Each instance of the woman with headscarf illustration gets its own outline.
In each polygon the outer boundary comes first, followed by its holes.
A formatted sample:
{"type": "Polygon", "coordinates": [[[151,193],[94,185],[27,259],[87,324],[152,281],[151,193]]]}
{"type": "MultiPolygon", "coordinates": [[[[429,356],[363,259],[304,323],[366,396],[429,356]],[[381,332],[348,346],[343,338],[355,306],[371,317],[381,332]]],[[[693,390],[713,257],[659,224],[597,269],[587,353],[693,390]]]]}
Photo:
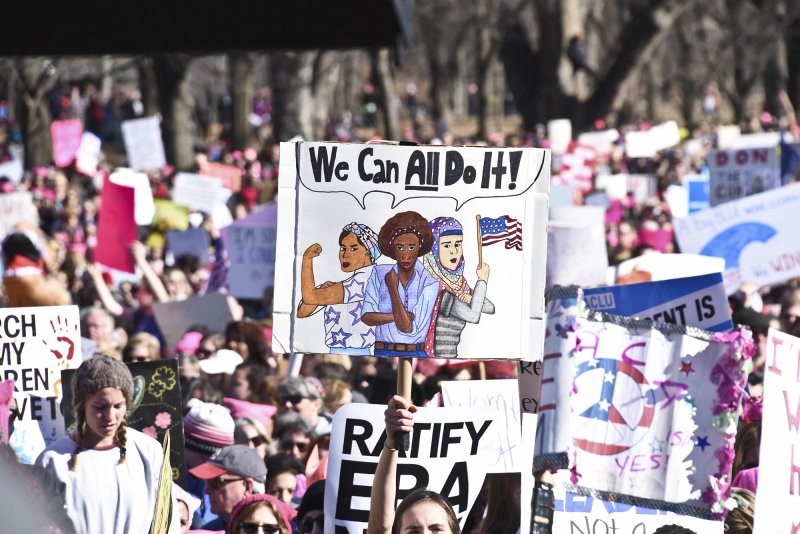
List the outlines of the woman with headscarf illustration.
{"type": "Polygon", "coordinates": [[[463,257],[463,229],[458,220],[450,217],[438,217],[430,222],[434,241],[431,251],[423,259],[423,264],[426,270],[439,281],[440,286],[429,329],[425,342],[426,352],[431,356],[446,358],[457,358],[457,351],[461,333],[467,323],[478,323],[482,313],[494,314],[495,310],[494,305],[486,297],[489,267],[486,263],[481,263],[476,270],[478,280],[472,291],[463,275],[465,261],[463,257]]]}
{"type": "Polygon", "coordinates": [[[343,353],[357,355],[369,355],[375,340],[375,330],[361,321],[362,309],[364,302],[365,288],[372,272],[375,260],[381,255],[377,235],[366,225],[353,222],[344,226],[339,237],[339,259],[341,271],[353,274],[344,281],[338,282],[327,281],[319,286],[315,286],[313,267],[313,258],[319,256],[322,251],[321,244],[315,243],[308,247],[303,255],[301,271],[301,286],[302,300],[298,308],[297,316],[301,318],[308,317],[317,311],[319,306],[324,306],[324,323],[326,334],[326,344],[329,348],[330,353],[343,353]]]}
{"type": "Polygon", "coordinates": [[[385,223],[379,233],[378,243],[382,253],[395,260],[396,264],[376,265],[368,282],[362,319],[365,324],[376,327],[374,354],[380,356],[427,357],[424,347],[424,342],[430,323],[430,317],[437,297],[439,282],[425,270],[418,258],[429,252],[433,243],[433,237],[427,220],[415,211],[397,213],[385,223]]]}

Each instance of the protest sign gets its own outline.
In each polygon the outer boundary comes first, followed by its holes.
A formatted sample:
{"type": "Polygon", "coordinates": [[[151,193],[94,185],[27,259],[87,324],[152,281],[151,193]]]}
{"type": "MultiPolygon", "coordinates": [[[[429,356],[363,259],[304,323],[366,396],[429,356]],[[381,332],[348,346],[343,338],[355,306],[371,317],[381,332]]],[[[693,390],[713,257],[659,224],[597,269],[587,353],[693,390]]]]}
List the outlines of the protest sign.
{"type": "Polygon", "coordinates": [[[697,534],[724,534],[724,522],[714,521],[641,506],[637,506],[620,502],[611,502],[566,491],[561,484],[555,484],[554,489],[555,499],[552,532],[560,532],[572,534],[652,534],[660,527],[667,525],[676,525],[693,530],[697,534]]]}
{"type": "Polygon", "coordinates": [[[681,218],[686,217],[689,213],[689,203],[687,186],[683,185],[671,184],[667,188],[664,194],[664,198],[669,206],[669,212],[673,218],[681,218]]]}
{"type": "Polygon", "coordinates": [[[8,445],[9,429],[8,425],[14,389],[14,382],[13,378],[8,380],[0,380],[0,442],[8,445]]]}
{"type": "MultiPolygon", "coordinates": [[[[127,407],[126,418],[127,426],[138,430],[163,443],[169,435],[169,459],[172,470],[172,481],[186,488],[186,468],[184,444],[182,398],[180,387],[180,376],[176,359],[126,363],[134,380],[134,393],[131,405],[127,407]]],[[[72,407],[71,383],[75,373],[74,369],[61,372],[64,390],[63,406],[67,429],[75,423],[72,407]]]]}
{"type": "Polygon", "coordinates": [[[683,253],[679,254],[666,254],[651,252],[624,262],[608,269],[608,285],[653,281],[668,280],[724,272],[724,260],[720,258],[683,253]]]}
{"type": "Polygon", "coordinates": [[[121,129],[126,150],[129,168],[139,171],[161,170],[166,164],[166,159],[161,134],[159,117],[154,116],[145,118],[122,121],[121,129]]]}
{"type": "Polygon", "coordinates": [[[639,204],[644,203],[656,197],[658,190],[658,182],[657,177],[651,175],[629,174],[626,178],[627,191],[631,193],[634,201],[639,204]]]}
{"type": "Polygon", "coordinates": [[[721,273],[714,273],[700,276],[606,287],[583,289],[583,296],[586,306],[590,309],[628,317],[695,327],[711,331],[724,331],[733,328],[728,302],[721,273]]]}
{"type": "Polygon", "coordinates": [[[69,119],[65,120],[56,120],[51,123],[50,127],[54,162],[57,167],[67,167],[74,161],[81,142],[81,137],[83,128],[80,119],[69,119]]]}
{"type": "Polygon", "coordinates": [[[197,228],[184,231],[168,231],[166,235],[167,245],[167,264],[173,265],[176,259],[185,254],[191,254],[198,257],[201,265],[206,265],[209,260],[209,255],[210,239],[207,231],[203,228],[197,228]]]}
{"type": "Polygon", "coordinates": [[[622,200],[626,199],[628,191],[628,174],[600,174],[596,177],[595,186],[597,190],[605,191],[610,199],[615,199],[622,200]]]}
{"type": "Polygon", "coordinates": [[[722,149],[731,149],[760,148],[765,147],[769,148],[777,146],[781,140],[781,133],[777,132],[761,132],[756,133],[737,135],[733,135],[726,139],[721,143],[718,142],[718,147],[722,149]]]}
{"type": "Polygon", "coordinates": [[[554,154],[563,154],[567,149],[572,140],[572,127],[570,119],[554,119],[547,122],[547,137],[550,142],[552,150],[554,154]]]}
{"type": "Polygon", "coordinates": [[[241,187],[242,169],[236,166],[213,162],[204,164],[199,170],[199,174],[212,177],[218,179],[223,187],[233,192],[238,192],[241,187]]]}
{"type": "Polygon", "coordinates": [[[151,534],[168,534],[169,526],[172,509],[172,472],[170,458],[170,434],[166,432],[163,442],[163,457],[156,502],[156,507],[152,526],[151,527],[151,534]]]}
{"type": "Polygon", "coordinates": [[[102,142],[100,138],[90,132],[84,132],[81,137],[80,143],[75,158],[77,170],[88,176],[92,176],[97,172],[97,168],[101,151],[102,142]]]}
{"type": "Polygon", "coordinates": [[[629,132],[625,134],[625,147],[626,153],[629,158],[650,158],[655,156],[658,152],[672,147],[680,143],[680,134],[676,121],[670,121],[651,127],[650,130],[629,132]]]}
{"type": "Polygon", "coordinates": [[[593,187],[593,179],[597,157],[597,153],[594,148],[577,143],[571,142],[568,147],[566,152],[559,158],[559,170],[558,174],[553,176],[551,180],[553,184],[557,184],[570,185],[585,194],[591,191],[593,187]]]}
{"type": "Polygon", "coordinates": [[[0,346],[0,380],[14,380],[14,398],[16,402],[16,409],[12,411],[15,429],[26,432],[26,422],[29,432],[40,432],[42,449],[64,435],[64,420],[59,409],[64,391],[59,372],[63,369],[77,368],[82,361],[79,311],[77,306],[56,306],[51,307],[11,308],[0,309],[0,334],[3,340],[0,346]]]}
{"type": "Polygon", "coordinates": [[[134,215],[134,191],[131,187],[117,185],[110,180],[105,180],[101,194],[102,203],[98,217],[97,245],[94,251],[94,260],[99,263],[115,269],[131,273],[135,272],[135,262],[130,250],[131,244],[138,239],[138,232],[134,215]]]}
{"type": "Polygon", "coordinates": [[[518,364],[518,386],[520,401],[520,409],[522,413],[534,414],[538,413],[542,377],[543,371],[543,364],[541,361],[531,362],[520,361],[518,364]]]}
{"type": "Polygon", "coordinates": [[[764,376],[763,416],[761,430],[761,442],[765,445],[760,449],[758,477],[763,482],[758,485],[755,509],[754,534],[788,534],[797,532],[800,527],[800,518],[797,514],[800,504],[800,339],[782,332],[770,329],[766,349],[766,364],[764,376]]]}
{"type": "Polygon", "coordinates": [[[231,264],[228,277],[230,294],[238,298],[263,299],[264,290],[274,284],[275,262],[275,249],[277,230],[277,205],[273,203],[230,225],[221,232],[231,264]]]}
{"type": "Polygon", "coordinates": [[[800,184],[792,184],[730,202],[691,215],[684,219],[674,221],[679,244],[682,251],[721,258],[725,261],[725,282],[728,295],[738,289],[744,282],[753,281],[762,286],[773,285],[800,275],[800,250],[797,245],[795,222],[796,215],[800,209],[800,184]]]}
{"type": "Polygon", "coordinates": [[[688,213],[690,214],[707,209],[710,205],[710,180],[708,175],[687,175],[684,179],[684,183],[687,190],[688,198],[688,213]]]}
{"type": "Polygon", "coordinates": [[[550,223],[547,231],[548,249],[546,280],[546,287],[552,287],[559,285],[574,285],[588,286],[599,285],[605,283],[605,271],[608,266],[608,260],[605,239],[604,209],[596,206],[550,206],[550,223]]]}
{"type": "Polygon", "coordinates": [[[22,180],[24,173],[24,167],[22,159],[10,159],[12,160],[0,164],[0,178],[7,178],[16,185],[22,180]]]}
{"type": "Polygon", "coordinates": [[[153,303],[153,310],[158,324],[166,339],[170,349],[174,349],[189,327],[196,325],[204,325],[212,332],[224,332],[227,324],[233,317],[225,294],[217,291],[200,296],[195,296],[184,300],[165,303],[153,303]]]}
{"type": "Polygon", "coordinates": [[[189,208],[207,213],[213,213],[218,205],[226,203],[232,192],[223,187],[219,181],[211,177],[188,173],[177,173],[172,194],[172,198],[175,203],[189,208]]]}
{"type": "Polygon", "coordinates": [[[739,406],[746,382],[745,368],[750,364],[752,341],[745,330],[716,335],[695,328],[633,320],[592,311],[578,314],[574,328],[578,333],[577,342],[571,352],[556,357],[570,357],[574,371],[566,383],[556,383],[555,388],[568,391],[570,408],[567,449],[572,483],[595,490],[603,498],[639,504],[701,517],[721,513],[724,490],[729,482],[739,406]]]}
{"type": "Polygon", "coordinates": [[[538,359],[543,325],[549,152],[536,149],[507,149],[468,147],[427,147],[297,142],[281,145],[280,197],[275,278],[287,282],[276,287],[273,343],[279,352],[371,354],[383,356],[538,359]],[[401,279],[413,282],[400,288],[404,305],[393,310],[386,277],[399,269],[401,279]],[[388,255],[402,257],[399,264],[388,255]]]}
{"type": "Polygon", "coordinates": [[[142,226],[146,226],[151,224],[155,215],[155,207],[154,200],[149,178],[146,174],[133,171],[131,169],[119,168],[109,175],[110,181],[118,185],[134,188],[134,219],[137,225],[142,226]]]}
{"type": "MultiPolygon", "coordinates": [[[[409,452],[399,451],[397,460],[396,495],[398,502],[414,489],[425,488],[438,492],[449,500],[462,528],[484,481],[487,467],[493,463],[496,453],[495,433],[492,428],[496,414],[494,410],[476,408],[468,411],[454,408],[420,408],[414,415],[414,430],[411,435],[409,452]]],[[[384,405],[348,404],[341,407],[334,416],[331,437],[325,493],[325,532],[360,534],[366,529],[369,516],[369,502],[373,487],[380,482],[373,480],[385,439],[384,405]]]]}
{"type": "Polygon", "coordinates": [[[619,139],[619,132],[615,129],[604,130],[591,132],[586,132],[579,135],[577,141],[582,145],[593,147],[599,154],[609,154],[613,148],[614,143],[619,139]]]}
{"type": "Polygon", "coordinates": [[[711,150],[708,157],[710,176],[710,205],[714,206],[737,199],[755,194],[778,187],[781,183],[780,172],[780,166],[777,147],[768,148],[750,148],[719,150],[711,150]]]}
{"type": "Polygon", "coordinates": [[[172,229],[184,231],[188,229],[189,225],[188,215],[190,211],[185,206],[181,206],[171,201],[160,199],[154,199],[154,205],[155,211],[152,222],[153,227],[159,230],[164,231],[172,229]]]}
{"type": "Polygon", "coordinates": [[[565,184],[559,184],[551,183],[550,192],[550,205],[575,205],[574,196],[574,186],[565,184]]]}
{"type": "MultiPolygon", "coordinates": [[[[448,407],[459,408],[463,411],[469,411],[475,408],[489,408],[495,411],[495,424],[493,428],[496,434],[497,449],[488,469],[488,473],[501,473],[520,472],[522,461],[520,396],[515,379],[502,379],[500,380],[483,380],[445,381],[441,382],[443,406],[448,407]]],[[[528,365],[540,364],[542,362],[519,362],[528,365]]]]}
{"type": "Polygon", "coordinates": [[[741,128],[737,125],[721,125],[717,127],[717,146],[722,149],[729,148],[733,140],[741,136],[741,128]]]}
{"type": "Polygon", "coordinates": [[[38,227],[38,212],[33,202],[32,196],[30,192],[14,192],[0,195],[0,239],[6,235],[16,225],[20,223],[31,223],[38,227]]]}

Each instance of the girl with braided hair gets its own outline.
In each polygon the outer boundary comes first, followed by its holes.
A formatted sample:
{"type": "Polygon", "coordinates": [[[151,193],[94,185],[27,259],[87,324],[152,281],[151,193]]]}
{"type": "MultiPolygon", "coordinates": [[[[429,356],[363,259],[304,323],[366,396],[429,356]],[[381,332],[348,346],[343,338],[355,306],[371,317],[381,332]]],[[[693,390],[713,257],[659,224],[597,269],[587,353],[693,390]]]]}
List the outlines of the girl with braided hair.
{"type": "MultiPolygon", "coordinates": [[[[117,534],[149,531],[155,512],[160,473],[163,461],[162,448],[157,441],[127,426],[125,416],[134,393],[133,379],[126,365],[108,356],[99,356],[86,361],[79,367],[72,380],[72,393],[76,424],[74,432],[55,442],[40,455],[37,462],[62,488],[68,514],[77,533],[117,534]]],[[[173,513],[169,532],[179,532],[178,513],[173,513]]],[[[173,510],[178,509],[173,500],[173,510]]]]}

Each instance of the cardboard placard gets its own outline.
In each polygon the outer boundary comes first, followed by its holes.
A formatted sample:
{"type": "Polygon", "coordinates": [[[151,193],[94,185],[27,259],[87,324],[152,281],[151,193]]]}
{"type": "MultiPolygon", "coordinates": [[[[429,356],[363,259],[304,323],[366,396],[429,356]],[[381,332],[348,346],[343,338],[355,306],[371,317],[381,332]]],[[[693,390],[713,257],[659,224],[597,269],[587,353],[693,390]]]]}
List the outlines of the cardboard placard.
{"type": "Polygon", "coordinates": [[[219,332],[224,333],[226,325],[233,317],[225,294],[217,291],[200,296],[191,297],[185,300],[166,303],[153,303],[153,311],[159,326],[166,339],[170,349],[174,349],[189,327],[193,325],[204,325],[212,332],[219,332]]]}
{"type": "Polygon", "coordinates": [[[160,170],[167,164],[161,134],[159,117],[154,116],[145,118],[122,121],[121,129],[126,150],[129,168],[139,171],[160,170]]]}
{"type": "Polygon", "coordinates": [[[710,173],[710,206],[716,206],[730,201],[760,193],[772,189],[781,185],[780,166],[777,147],[763,148],[747,148],[710,151],[708,158],[710,173]]]}

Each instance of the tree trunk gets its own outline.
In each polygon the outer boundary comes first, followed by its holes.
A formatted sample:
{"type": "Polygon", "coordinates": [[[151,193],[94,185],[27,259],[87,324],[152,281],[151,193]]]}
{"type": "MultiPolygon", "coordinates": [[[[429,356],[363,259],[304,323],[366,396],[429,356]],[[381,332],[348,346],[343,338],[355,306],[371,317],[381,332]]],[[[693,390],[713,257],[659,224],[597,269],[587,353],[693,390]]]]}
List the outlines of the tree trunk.
{"type": "Polygon", "coordinates": [[[273,134],[276,140],[285,141],[299,135],[306,139],[312,139],[312,113],[313,105],[312,90],[313,68],[316,52],[280,52],[273,55],[271,63],[273,86],[273,134]]]}
{"type": "Polygon", "coordinates": [[[539,55],[541,56],[539,65],[541,74],[539,82],[542,88],[537,114],[542,121],[564,117],[564,94],[561,88],[559,74],[559,68],[563,46],[562,15],[559,0],[537,0],[537,9],[538,27],[540,32],[539,55]]]}
{"type": "Polygon", "coordinates": [[[330,51],[321,52],[317,55],[313,70],[313,83],[312,88],[314,104],[312,118],[312,134],[315,139],[325,139],[326,128],[331,119],[330,111],[333,105],[335,94],[339,86],[339,81],[343,59],[340,52],[330,51]]]}
{"type": "MultiPolygon", "coordinates": [[[[487,24],[479,24],[477,47],[477,70],[479,107],[478,120],[478,138],[485,140],[489,139],[492,117],[489,99],[491,81],[491,69],[493,56],[492,43],[492,28],[487,24]]],[[[478,0],[478,21],[483,21],[487,19],[489,10],[487,0],[478,0]]]]}
{"type": "Polygon", "coordinates": [[[390,53],[388,49],[384,48],[373,52],[372,57],[373,79],[377,94],[377,100],[379,111],[379,130],[383,138],[389,140],[400,140],[399,120],[394,89],[394,77],[392,73],[390,53]]]}
{"type": "Polygon", "coordinates": [[[155,115],[158,111],[158,88],[155,75],[152,58],[145,57],[141,57],[136,59],[136,67],[139,79],[139,89],[141,93],[141,100],[143,107],[143,115],[147,117],[155,115]]]}
{"type": "Polygon", "coordinates": [[[541,120],[538,103],[541,97],[541,87],[539,83],[539,56],[533,52],[524,27],[521,23],[515,23],[505,32],[500,47],[500,58],[503,63],[507,86],[514,96],[515,104],[523,120],[523,125],[526,130],[532,131],[541,120]]]}
{"type": "Polygon", "coordinates": [[[232,121],[232,145],[234,150],[242,150],[248,147],[253,137],[253,127],[250,123],[250,117],[255,90],[254,56],[250,53],[233,53],[229,55],[230,69],[230,93],[232,97],[233,114],[232,121]]]}
{"type": "Polygon", "coordinates": [[[25,151],[25,168],[29,170],[38,166],[49,166],[53,159],[50,129],[51,117],[46,95],[58,80],[58,69],[48,60],[41,58],[27,58],[15,61],[14,66],[19,88],[18,103],[20,107],[18,115],[25,151]]]}
{"type": "Polygon", "coordinates": [[[795,110],[800,109],[800,17],[796,17],[792,23],[787,28],[785,32],[785,45],[787,57],[787,92],[791,102],[795,110]]]}
{"type": "Polygon", "coordinates": [[[189,87],[188,73],[192,58],[186,55],[173,54],[165,56],[154,57],[153,64],[157,82],[160,108],[162,116],[161,128],[167,160],[179,171],[188,171],[193,169],[194,163],[193,140],[192,136],[193,124],[191,98],[189,87]]]}
{"type": "MultiPolygon", "coordinates": [[[[435,47],[428,50],[428,59],[430,74],[430,94],[432,105],[432,113],[436,131],[435,135],[440,137],[445,131],[448,131],[452,123],[452,108],[450,102],[452,91],[452,72],[448,64],[448,60],[441,55],[435,47]]],[[[446,55],[451,55],[448,50],[446,55]]]]}

